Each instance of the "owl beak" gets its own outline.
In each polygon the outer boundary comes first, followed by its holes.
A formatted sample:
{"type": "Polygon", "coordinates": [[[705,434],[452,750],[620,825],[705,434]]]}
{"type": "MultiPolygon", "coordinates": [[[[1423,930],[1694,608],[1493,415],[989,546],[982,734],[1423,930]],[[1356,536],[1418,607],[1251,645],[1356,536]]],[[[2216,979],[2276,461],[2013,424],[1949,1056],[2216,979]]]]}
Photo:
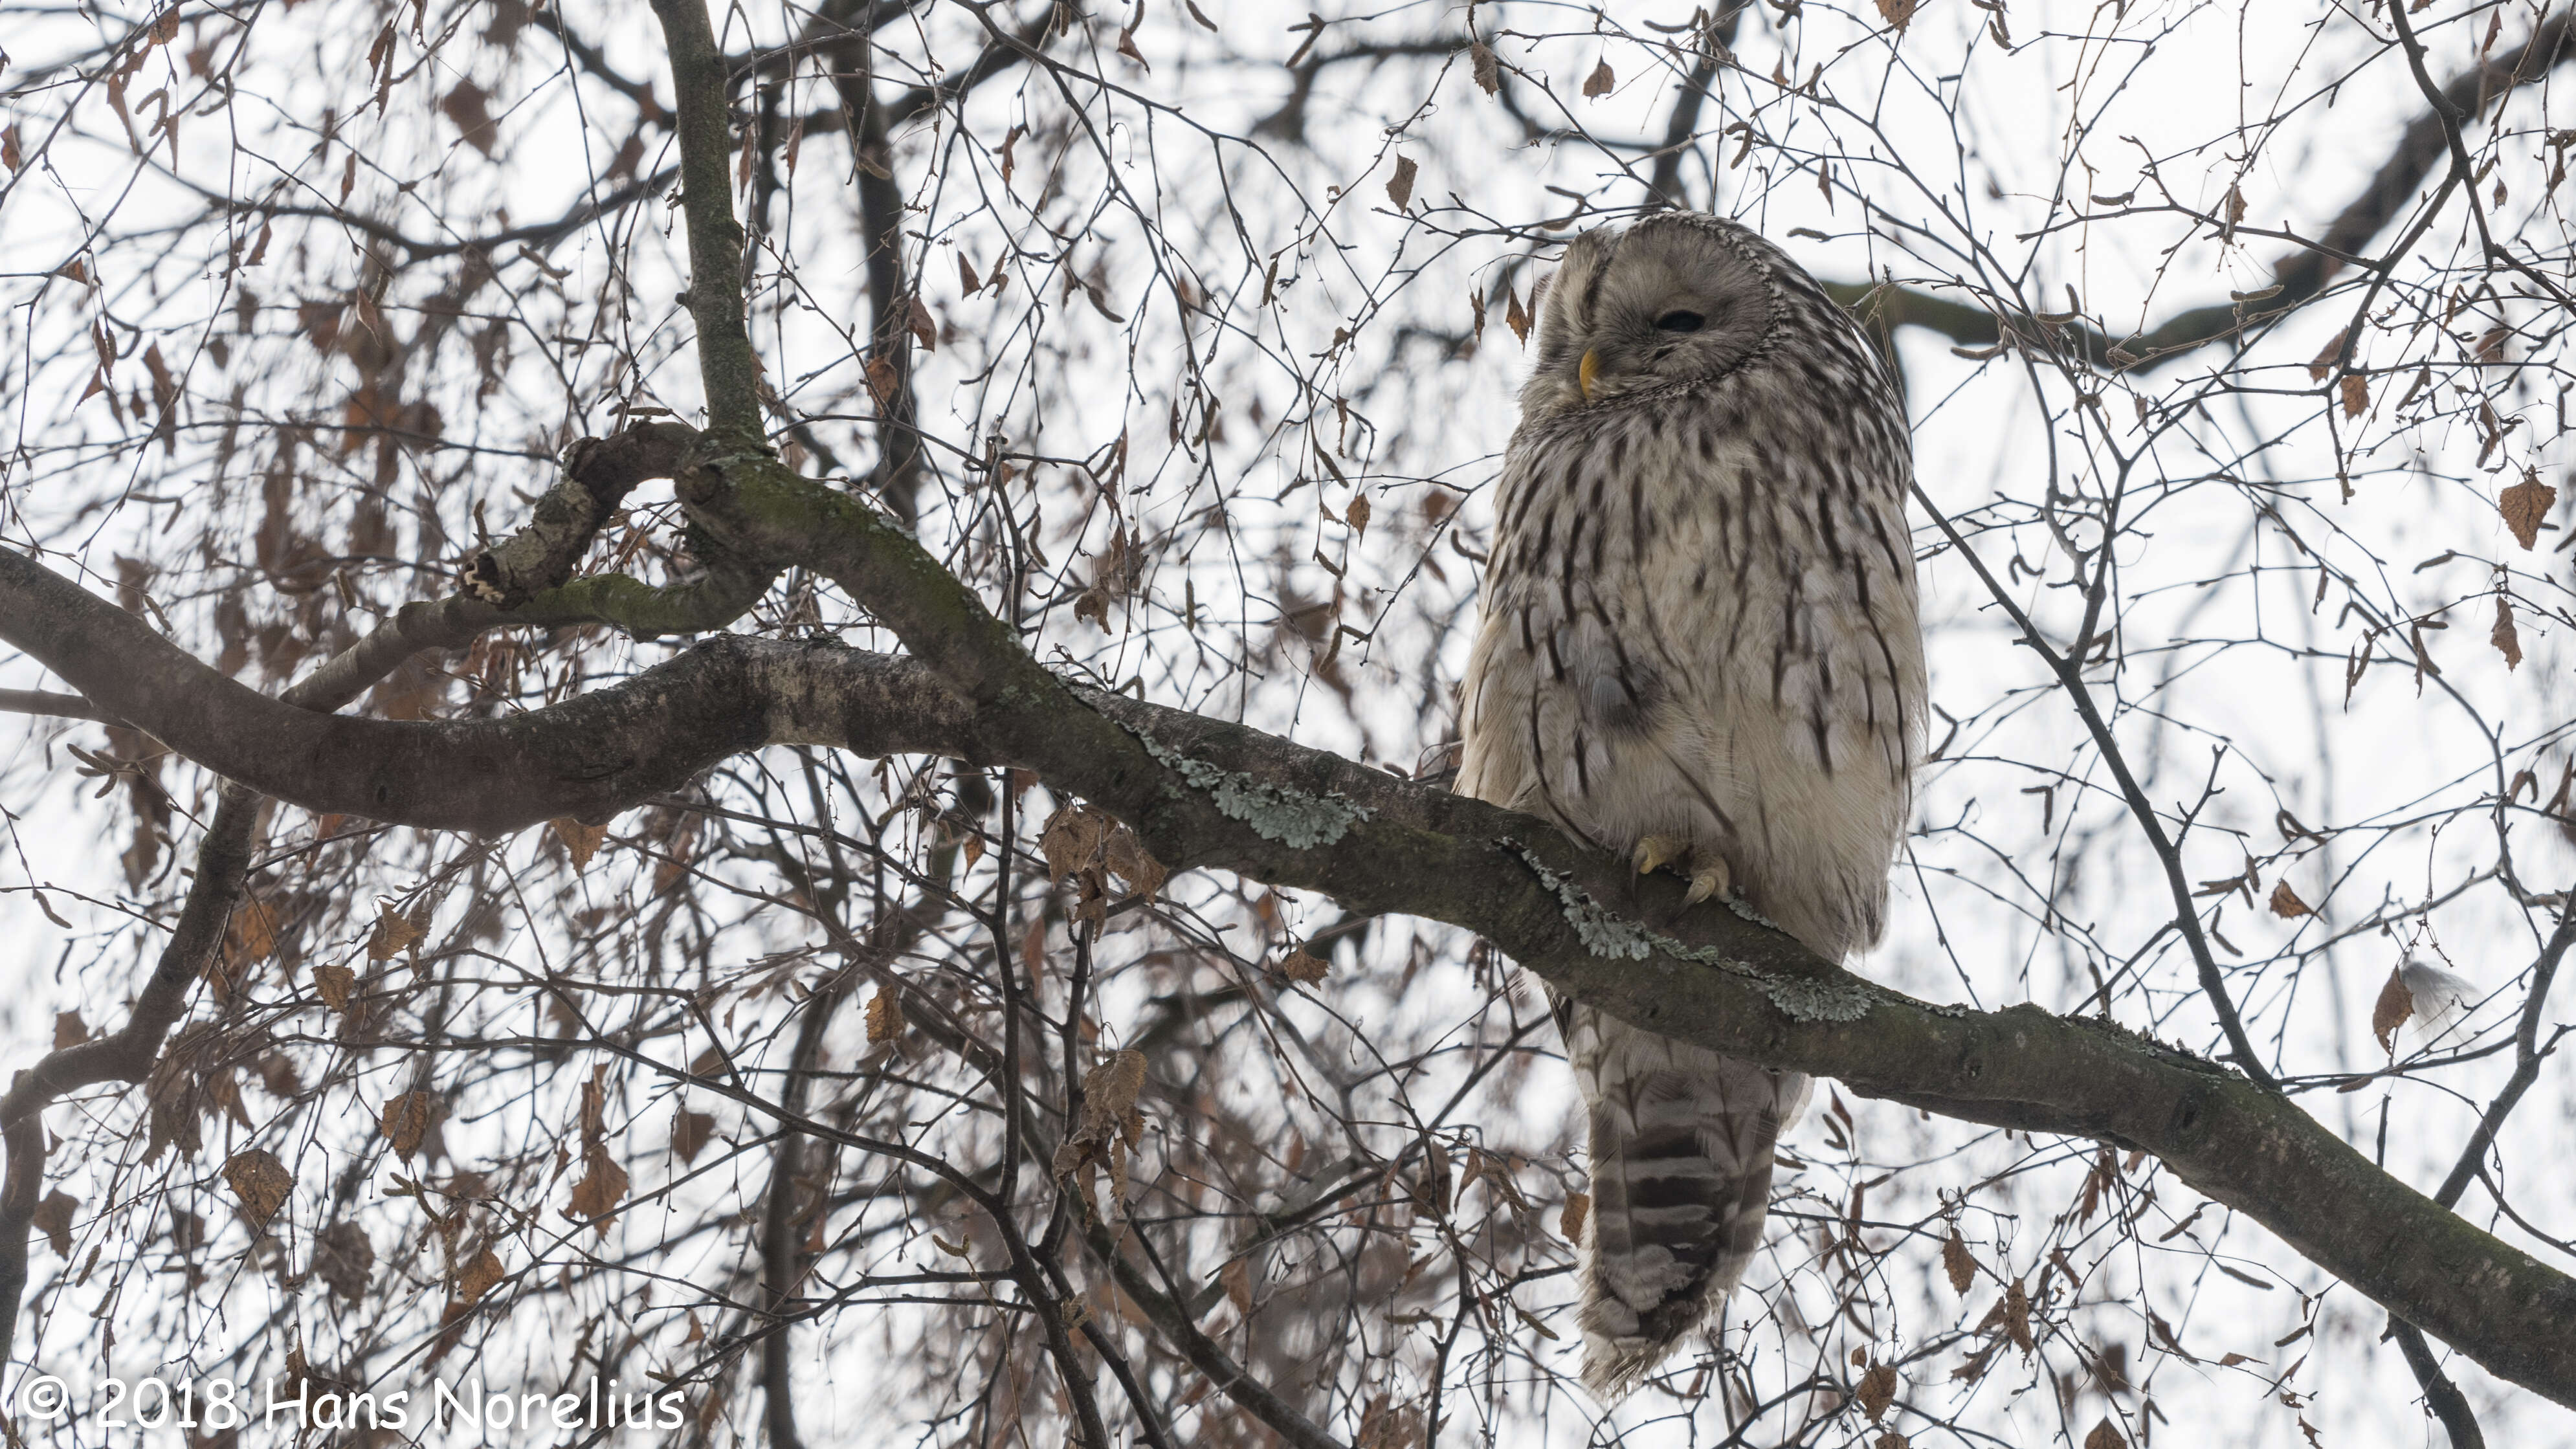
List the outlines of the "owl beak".
{"type": "Polygon", "coordinates": [[[1587,403],[1593,400],[1599,365],[1597,350],[1587,350],[1580,360],[1578,371],[1578,384],[1584,399],[1587,403]]]}

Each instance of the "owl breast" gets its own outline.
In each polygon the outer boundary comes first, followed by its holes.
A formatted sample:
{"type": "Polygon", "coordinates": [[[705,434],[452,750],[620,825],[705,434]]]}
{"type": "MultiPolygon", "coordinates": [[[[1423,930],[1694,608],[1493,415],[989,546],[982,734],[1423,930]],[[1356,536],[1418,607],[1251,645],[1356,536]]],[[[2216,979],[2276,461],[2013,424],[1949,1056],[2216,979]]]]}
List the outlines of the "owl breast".
{"type": "Polygon", "coordinates": [[[1724,858],[1736,896],[1830,959],[1875,940],[1884,914],[1887,867],[1904,825],[1924,688],[1911,555],[1902,523],[1907,463],[1901,419],[1844,417],[1836,427],[1809,427],[1818,398],[1763,397],[1761,383],[1736,377],[1696,392],[1577,411],[1524,426],[1507,456],[1483,621],[1463,694],[1462,791],[1539,814],[1609,850],[1625,852],[1646,836],[1676,837],[1724,858]]]}

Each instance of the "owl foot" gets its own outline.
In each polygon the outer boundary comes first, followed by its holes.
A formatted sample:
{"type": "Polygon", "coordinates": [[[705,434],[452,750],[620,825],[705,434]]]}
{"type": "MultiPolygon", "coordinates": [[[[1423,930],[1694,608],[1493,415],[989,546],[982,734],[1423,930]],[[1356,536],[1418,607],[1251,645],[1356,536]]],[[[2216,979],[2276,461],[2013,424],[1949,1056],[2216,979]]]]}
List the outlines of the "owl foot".
{"type": "Polygon", "coordinates": [[[1639,839],[1631,858],[1637,874],[1644,875],[1667,866],[1690,882],[1684,906],[1695,905],[1710,898],[1730,894],[1731,872],[1724,858],[1713,849],[1699,850],[1686,836],[1654,834],[1639,839]]]}
{"type": "Polygon", "coordinates": [[[1696,852],[1693,857],[1694,868],[1685,900],[1685,908],[1711,898],[1731,894],[1731,872],[1723,857],[1711,851],[1704,858],[1696,852]]]}
{"type": "Polygon", "coordinates": [[[1648,835],[1639,840],[1633,852],[1633,863],[1637,875],[1649,874],[1665,864],[1681,860],[1690,855],[1691,847],[1688,838],[1674,835],[1648,835]]]}

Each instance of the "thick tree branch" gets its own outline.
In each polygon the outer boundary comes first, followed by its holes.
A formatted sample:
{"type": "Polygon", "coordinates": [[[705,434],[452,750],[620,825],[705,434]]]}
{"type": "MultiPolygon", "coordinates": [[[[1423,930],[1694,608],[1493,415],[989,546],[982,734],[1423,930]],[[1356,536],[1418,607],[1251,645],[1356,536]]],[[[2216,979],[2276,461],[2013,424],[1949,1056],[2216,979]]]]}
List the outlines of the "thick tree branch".
{"type": "Polygon", "coordinates": [[[503,723],[418,724],[301,716],[196,664],[121,610],[0,551],[0,633],[120,715],[209,766],[304,806],[420,825],[502,830],[573,810],[598,819],[730,752],[769,743],[827,744],[869,753],[933,753],[1025,768],[1130,820],[1162,860],[1325,893],[1355,912],[1414,914],[1480,932],[1560,990],[1622,1018],[1732,1055],[1839,1080],[1854,1090],[1976,1122],[2094,1138],[2153,1153],[2190,1186],[2264,1224],[2313,1261],[2503,1377],[2576,1407],[2576,1283],[2384,1173],[2295,1105],[2223,1069],[2098,1021],[2058,1018],[2032,1005],[1987,1014],[1914,1001],[1825,964],[1782,935],[1717,909],[1680,912],[1681,883],[1634,877],[1531,819],[1399,779],[1251,730],[1115,696],[1072,694],[975,710],[923,665],[837,647],[722,637],[623,684],[503,723]],[[1100,725],[1152,746],[1149,772],[1102,759],[1084,743],[1100,725]],[[1645,926],[1595,904],[1635,900],[1645,926]],[[1053,731],[1033,727],[1048,708],[1066,710],[1053,731]]]}
{"type": "Polygon", "coordinates": [[[886,110],[875,98],[870,33],[854,31],[837,48],[834,75],[854,156],[871,318],[867,376],[877,404],[879,456],[873,479],[876,492],[901,519],[917,517],[916,487],[921,454],[910,319],[912,296],[907,288],[902,244],[903,196],[894,178],[886,110]]]}
{"type": "Polygon", "coordinates": [[[770,453],[758,429],[758,372],[745,329],[740,269],[742,233],[732,211],[725,121],[726,75],[701,0],[655,0],[671,49],[693,270],[692,313],[699,328],[701,371],[709,397],[711,426],[674,480],[693,521],[734,558],[773,567],[803,565],[830,578],[979,710],[979,724],[1002,740],[1076,748],[1131,785],[1160,775],[1137,742],[1074,707],[1062,683],[1029,655],[1015,632],[909,534],[865,504],[799,476],[770,453]],[[720,293],[705,284],[715,271],[730,279],[720,293]]]}
{"type": "Polygon", "coordinates": [[[80,696],[48,691],[31,691],[0,689],[0,712],[95,720],[108,723],[123,723],[80,696]]]}
{"type": "Polygon", "coordinates": [[[799,1206],[818,1214],[826,1210],[805,1187],[804,1137],[794,1124],[805,1116],[811,1083],[826,1031],[860,978],[856,969],[845,967],[828,978],[803,1005],[804,1015],[780,1091],[780,1123],[761,1227],[761,1249],[766,1311],[778,1319],[775,1329],[763,1338],[761,1372],[768,1449],[804,1449],[794,1410],[792,1343],[786,1320],[806,1276],[800,1239],[805,1225],[799,1206]]]}
{"type": "MultiPolygon", "coordinates": [[[[1648,182],[1649,204],[1685,207],[1690,203],[1679,178],[1683,156],[1693,149],[1698,133],[1698,119],[1722,59],[1731,53],[1747,0],[1723,0],[1697,38],[1698,54],[1678,89],[1662,145],[1656,150],[1648,182]]],[[[1708,200],[1712,210],[1716,204],[1714,195],[1708,200]]]]}
{"type": "Polygon", "coordinates": [[[726,436],[737,446],[757,445],[764,436],[759,405],[760,365],[749,340],[743,297],[744,232],[732,212],[726,58],[718,48],[703,0],[652,0],[666,39],[675,90],[683,204],[691,272],[688,301],[696,336],[710,432],[726,436]]]}

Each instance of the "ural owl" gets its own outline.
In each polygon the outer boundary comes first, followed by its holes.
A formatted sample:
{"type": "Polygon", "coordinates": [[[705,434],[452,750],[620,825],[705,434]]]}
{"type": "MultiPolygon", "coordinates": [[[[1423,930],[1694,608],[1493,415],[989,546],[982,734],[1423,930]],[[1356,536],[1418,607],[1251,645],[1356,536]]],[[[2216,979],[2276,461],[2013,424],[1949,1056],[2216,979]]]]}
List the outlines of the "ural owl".
{"type": "MultiPolygon", "coordinates": [[[[1546,290],[1536,361],[1503,472],[1479,633],[1463,689],[1462,792],[1540,815],[1649,871],[1664,866],[1688,877],[1692,901],[1729,893],[1830,960],[1874,942],[1881,930],[1891,860],[1906,825],[1927,689],[1904,501],[1911,470],[1907,420],[1891,374],[1844,313],[1795,262],[1746,228],[1705,215],[1667,213],[1576,239],[1546,290]]],[[[1588,1111],[1590,1191],[1580,1288],[1586,1383],[1606,1399],[1630,1387],[1732,1292],[1759,1243],[1778,1134],[1803,1109],[1810,1081],[1654,1035],[1566,1000],[1555,1013],[1588,1111]]]]}

